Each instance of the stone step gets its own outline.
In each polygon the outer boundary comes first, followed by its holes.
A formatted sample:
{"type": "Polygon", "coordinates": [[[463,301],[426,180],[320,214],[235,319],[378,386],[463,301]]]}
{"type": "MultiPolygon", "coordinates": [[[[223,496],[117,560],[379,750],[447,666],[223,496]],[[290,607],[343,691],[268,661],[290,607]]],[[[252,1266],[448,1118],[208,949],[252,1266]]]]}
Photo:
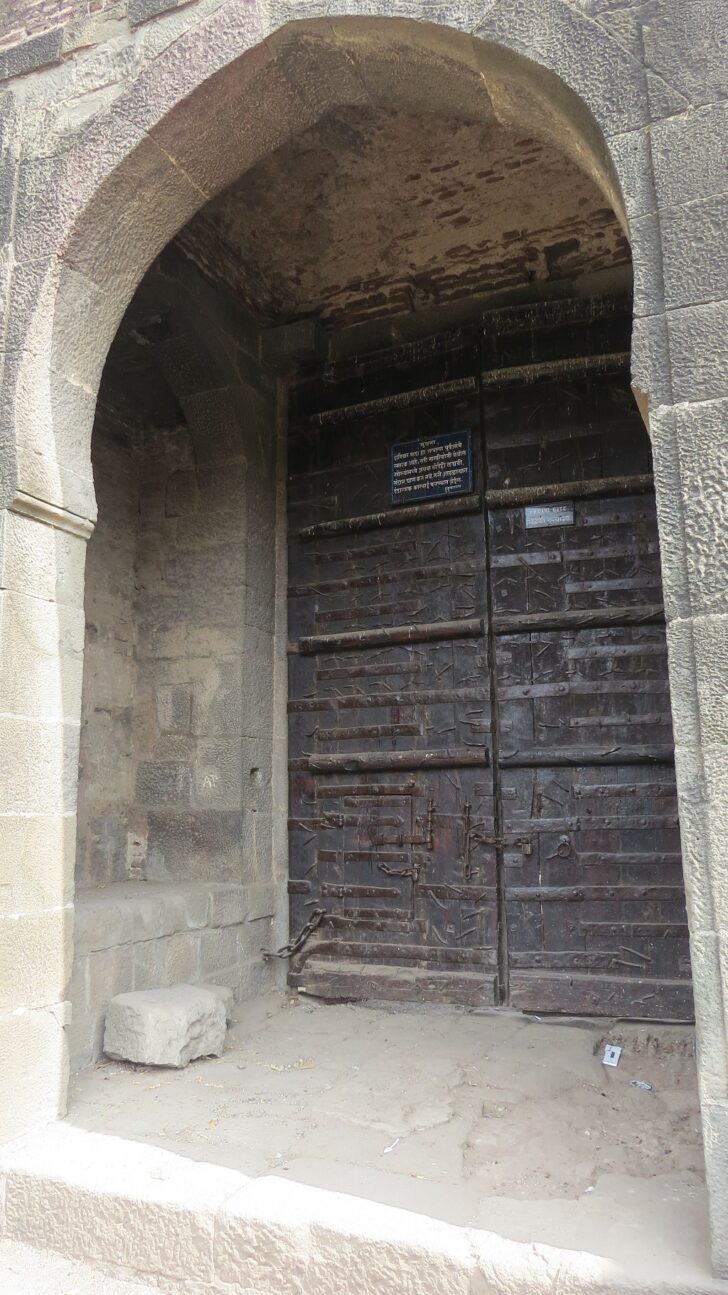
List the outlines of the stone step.
{"type": "Polygon", "coordinates": [[[0,1201],[4,1193],[3,1237],[8,1240],[52,1251],[122,1279],[149,1284],[175,1295],[364,1295],[552,1295],[555,1290],[591,1295],[726,1295],[726,1283],[650,1256],[638,1271],[626,1271],[618,1264],[594,1254],[508,1240],[490,1232],[461,1228],[418,1214],[270,1176],[252,1179],[230,1169],[194,1161],[150,1146],[56,1124],[4,1148],[0,1157],[0,1201]]]}
{"type": "Polygon", "coordinates": [[[4,1295],[159,1295],[159,1288],[110,1278],[107,1274],[53,1252],[41,1250],[10,1240],[0,1240],[0,1289],[4,1295]]]}

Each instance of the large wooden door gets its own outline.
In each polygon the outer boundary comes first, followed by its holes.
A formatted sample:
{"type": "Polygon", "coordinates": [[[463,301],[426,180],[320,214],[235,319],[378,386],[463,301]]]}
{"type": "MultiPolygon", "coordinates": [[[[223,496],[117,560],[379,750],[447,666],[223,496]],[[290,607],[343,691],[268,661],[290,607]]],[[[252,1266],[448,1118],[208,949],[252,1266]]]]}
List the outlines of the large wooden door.
{"type": "Polygon", "coordinates": [[[500,312],[497,333],[453,335],[313,378],[295,394],[290,445],[290,877],[292,938],[291,982],[320,993],[510,1004],[530,1010],[668,1018],[690,1016],[691,1002],[656,527],[648,442],[629,392],[623,345],[625,320],[612,310],[586,320],[577,308],[560,314],[500,312]],[[392,447],[422,446],[437,453],[456,435],[470,442],[473,480],[440,478],[460,493],[392,504],[392,447]]]}

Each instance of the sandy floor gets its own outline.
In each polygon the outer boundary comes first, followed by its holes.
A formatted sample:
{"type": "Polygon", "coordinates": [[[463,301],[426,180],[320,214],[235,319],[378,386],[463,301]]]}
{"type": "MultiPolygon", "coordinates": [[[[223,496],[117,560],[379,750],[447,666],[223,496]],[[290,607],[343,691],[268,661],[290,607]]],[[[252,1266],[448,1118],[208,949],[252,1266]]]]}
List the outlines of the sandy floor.
{"type": "Polygon", "coordinates": [[[154,1143],[188,1157],[220,1163],[254,1176],[271,1173],[501,1233],[516,1240],[536,1240],[626,1260],[641,1268],[669,1249],[679,1269],[706,1268],[708,1241],[692,1032],[686,1028],[535,1021],[516,1014],[488,1015],[448,1008],[398,1009],[323,1004],[282,994],[239,1008],[223,1059],[201,1061],[180,1072],[106,1063],[77,1075],[73,1083],[70,1120],[81,1127],[154,1143]],[[600,1063],[605,1039],[624,1048],[618,1068],[608,1069],[600,1063]],[[635,1078],[652,1084],[650,1092],[631,1085],[635,1078]]]}

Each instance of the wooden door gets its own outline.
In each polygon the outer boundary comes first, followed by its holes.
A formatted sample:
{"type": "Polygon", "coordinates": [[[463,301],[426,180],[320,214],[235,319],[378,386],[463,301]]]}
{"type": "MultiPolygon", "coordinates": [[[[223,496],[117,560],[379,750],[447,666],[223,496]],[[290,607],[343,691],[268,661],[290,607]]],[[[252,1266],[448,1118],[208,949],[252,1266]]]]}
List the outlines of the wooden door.
{"type": "Polygon", "coordinates": [[[452,351],[426,358],[420,369],[452,384],[450,398],[419,401],[416,407],[399,408],[389,394],[423,375],[411,364],[364,372],[361,385],[373,409],[331,421],[315,412],[298,421],[291,439],[289,505],[291,536],[289,586],[291,803],[290,842],[291,927],[294,935],[323,910],[316,939],[293,964],[294,979],[312,949],[325,958],[332,985],[387,996],[441,997],[471,1003],[493,1003],[498,965],[497,887],[491,754],[491,682],[487,666],[485,532],[480,490],[480,418],[474,345],[457,340],[452,351]],[[424,437],[429,440],[467,430],[475,450],[474,476],[465,494],[391,508],[391,447],[424,437]]]}
{"type": "Polygon", "coordinates": [[[304,383],[296,398],[290,450],[290,582],[291,930],[304,937],[291,962],[291,982],[329,994],[435,999],[476,1004],[508,1003],[529,1010],[667,1018],[690,1016],[691,1003],[657,538],[648,441],[631,397],[623,353],[625,319],[609,309],[587,319],[501,311],[498,333],[449,336],[304,383]],[[431,453],[459,438],[469,440],[473,476],[438,498],[393,501],[392,450],[425,443],[431,453]]]}

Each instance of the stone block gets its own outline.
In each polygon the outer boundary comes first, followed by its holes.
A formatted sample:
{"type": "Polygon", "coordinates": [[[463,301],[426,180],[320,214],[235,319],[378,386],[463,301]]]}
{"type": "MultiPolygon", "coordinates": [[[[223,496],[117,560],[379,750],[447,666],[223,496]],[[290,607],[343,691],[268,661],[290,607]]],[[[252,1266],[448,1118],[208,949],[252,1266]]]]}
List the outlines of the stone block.
{"type": "Polygon", "coordinates": [[[160,366],[172,389],[178,397],[186,397],[202,393],[207,394],[225,386],[227,375],[223,357],[212,348],[201,348],[194,336],[181,334],[161,341],[156,352],[160,366]]]}
{"type": "Polygon", "coordinates": [[[114,797],[103,784],[102,771],[107,763],[109,748],[116,751],[118,778],[115,788],[121,796],[129,781],[124,777],[125,765],[131,766],[130,753],[125,742],[124,749],[119,750],[118,732],[109,725],[104,727],[103,736],[96,733],[96,741],[88,741],[82,746],[81,760],[88,773],[92,768],[95,776],[84,779],[79,788],[79,819],[77,865],[77,880],[80,886],[104,886],[114,883],[123,883],[128,877],[128,819],[125,803],[115,814],[112,808],[114,797]],[[89,814],[94,794],[110,807],[100,815],[89,814]],[[108,745],[104,745],[103,738],[108,738],[108,745]]]}
{"type": "MultiPolygon", "coordinates": [[[[138,97],[147,99],[136,118],[141,126],[152,115],[150,134],[205,193],[212,195],[224,189],[293,134],[303,130],[315,120],[317,115],[290,84],[263,42],[249,51],[245,60],[237,60],[220,69],[211,80],[200,84],[199,71],[189,94],[180,100],[181,86],[176,91],[177,110],[163,118],[158,107],[152,112],[153,96],[168,95],[169,87],[154,86],[154,76],[149,76],[138,97]],[[255,106],[252,128],[243,132],[239,130],[241,101],[255,106]],[[214,100],[214,112],[209,111],[211,95],[214,100]]],[[[245,10],[238,21],[259,25],[258,15],[245,10]]],[[[229,41],[229,20],[217,33],[217,41],[229,41]]],[[[210,59],[219,60],[219,51],[212,42],[207,52],[210,59]]],[[[260,39],[251,32],[246,42],[260,39]]]]}
{"type": "Polygon", "coordinates": [[[723,0],[682,0],[678,6],[671,0],[653,0],[647,21],[640,24],[641,56],[649,68],[654,68],[665,85],[673,88],[671,93],[682,96],[685,106],[717,102],[728,98],[728,71],[726,67],[725,49],[728,38],[728,12],[723,0]]]}
{"type": "Polygon", "coordinates": [[[109,1004],[104,1035],[104,1052],[113,1059],[180,1068],[199,1057],[223,1055],[226,1028],[226,1009],[220,997],[198,986],[182,984],[170,988],[129,993],[117,995],[109,1004]]]}
{"type": "Polygon", "coordinates": [[[664,292],[661,235],[659,219],[655,211],[630,221],[630,233],[632,248],[634,284],[634,313],[638,316],[648,316],[660,312],[664,306],[664,292]]]}
{"type": "Polygon", "coordinates": [[[257,948],[248,951],[248,960],[241,963],[238,972],[238,994],[240,1002],[258,998],[269,992],[276,987],[285,988],[285,983],[277,985],[278,974],[281,969],[280,961],[273,959],[265,960],[261,958],[257,948]],[[257,957],[251,956],[257,953],[257,957]]]}
{"type": "Polygon", "coordinates": [[[227,590],[239,587],[243,584],[247,556],[242,546],[234,547],[224,544],[219,546],[210,546],[182,551],[171,551],[164,562],[164,581],[169,590],[189,593],[207,588],[213,590],[217,599],[221,601],[225,598],[227,590]]]}
{"type": "Polygon", "coordinates": [[[73,813],[75,809],[78,771],[78,745],[79,731],[76,725],[41,721],[6,715],[0,717],[0,803],[5,814],[19,813],[35,815],[73,813]]]}
{"type": "Polygon", "coordinates": [[[239,885],[213,885],[210,889],[210,898],[211,906],[209,924],[212,928],[237,925],[244,922],[250,910],[250,896],[247,888],[239,885]]]}
{"type": "Polygon", "coordinates": [[[189,688],[178,686],[160,688],[155,695],[157,720],[160,730],[165,733],[188,733],[191,727],[192,705],[192,694],[189,688]]]}
{"type": "Polygon", "coordinates": [[[146,862],[146,874],[149,880],[238,881],[240,874],[242,816],[239,811],[213,810],[178,812],[149,811],[148,819],[148,842],[146,862]]]}
{"type": "MultiPolygon", "coordinates": [[[[728,612],[728,398],[679,407],[674,411],[680,468],[680,499],[683,515],[690,603],[693,614],[728,612]]],[[[723,345],[728,363],[728,333],[723,345]]],[[[728,306],[725,318],[728,327],[728,306]]],[[[728,378],[724,377],[722,385],[726,385],[728,378]]]]}
{"type": "MultiPolygon", "coordinates": [[[[200,975],[203,980],[214,978],[219,972],[226,972],[239,965],[240,957],[240,932],[237,926],[202,931],[200,935],[200,975]]],[[[227,984],[227,976],[223,982],[227,984]]]]}
{"type": "Polygon", "coordinates": [[[129,0],[128,15],[129,21],[132,26],[136,26],[157,16],[168,12],[184,4],[187,0],[129,0]]]}
{"type": "Polygon", "coordinates": [[[258,581],[247,583],[244,592],[244,619],[245,625],[273,633],[275,629],[275,600],[274,581],[270,572],[269,579],[262,588],[258,581]]]}
{"type": "Polygon", "coordinates": [[[200,973],[200,935],[196,932],[182,932],[173,935],[164,940],[164,984],[171,985],[196,982],[200,973]]]}
{"type": "Polygon", "coordinates": [[[205,465],[217,461],[228,461],[245,457],[246,439],[245,430],[239,418],[236,404],[226,386],[220,386],[216,389],[181,396],[180,402],[189,427],[197,464],[205,465]]]}
{"type": "Polygon", "coordinates": [[[38,597],[55,604],[67,604],[79,608],[83,608],[86,540],[67,531],[43,524],[30,517],[9,511],[0,514],[0,587],[21,594],[38,597]]]}
{"type": "Polygon", "coordinates": [[[34,1128],[47,1124],[65,1115],[68,1066],[68,1055],[64,1016],[59,1005],[36,1010],[0,1014],[0,1055],[4,1059],[0,1069],[0,1142],[9,1141],[34,1128]]]}
{"type": "Polygon", "coordinates": [[[665,406],[670,407],[673,402],[672,373],[669,345],[667,316],[663,313],[643,315],[634,314],[632,333],[631,377],[633,387],[647,397],[651,421],[653,412],[665,406]]]}
{"type": "Polygon", "coordinates": [[[692,932],[690,941],[695,1009],[698,1058],[698,1080],[701,1102],[728,1101],[728,1073],[726,1069],[727,1041],[726,1037],[728,1024],[725,1011],[725,941],[713,932],[692,932]]]}
{"type": "Polygon", "coordinates": [[[728,745],[728,614],[696,617],[691,624],[700,742],[710,745],[728,745]]]}
{"type": "MultiPolygon", "coordinates": [[[[661,210],[660,217],[662,256],[666,308],[672,309],[705,302],[722,300],[728,292],[728,247],[725,236],[725,230],[728,223],[728,194],[724,193],[661,210]]],[[[655,244],[659,248],[659,237],[655,244]]]]}
{"type": "Polygon", "coordinates": [[[134,987],[134,945],[126,945],[97,951],[88,954],[88,970],[87,995],[90,1012],[103,1012],[112,998],[120,994],[132,991],[134,987]]]}
{"type": "MultiPolygon", "coordinates": [[[[194,732],[200,736],[217,737],[230,734],[239,735],[242,730],[242,684],[243,662],[239,656],[231,661],[218,663],[217,668],[211,667],[210,662],[205,662],[204,669],[205,679],[202,687],[196,688],[194,714],[194,732]]],[[[246,644],[243,640],[242,647],[243,659],[247,658],[246,644]]]]}
{"type": "Polygon", "coordinates": [[[303,361],[312,362],[326,360],[328,353],[328,335],[316,319],[303,319],[291,323],[265,329],[261,335],[261,347],[262,357],[265,363],[285,371],[303,361]]]}
{"type": "MultiPolygon", "coordinates": [[[[493,5],[475,29],[475,35],[518,51],[553,71],[585,101],[603,130],[611,136],[642,128],[652,117],[680,111],[687,106],[684,98],[660,77],[645,69],[637,77],[631,53],[597,24],[570,6],[545,2],[536,7],[530,4],[493,5]]],[[[544,116],[554,111],[553,89],[549,88],[544,95],[544,116]]],[[[573,114],[573,105],[563,101],[558,105],[567,121],[573,114]]]]}
{"type": "Polygon", "coordinates": [[[241,809],[243,792],[242,785],[241,738],[228,740],[199,741],[193,773],[193,795],[195,805],[201,809],[219,808],[225,810],[241,809]]]}
{"type": "Polygon", "coordinates": [[[728,101],[717,103],[655,123],[651,127],[652,159],[656,192],[662,207],[667,208],[680,203],[691,203],[698,199],[719,194],[725,190],[725,143],[728,136],[728,101]]]}
{"type": "Polygon", "coordinates": [[[146,940],[133,945],[133,976],[131,988],[138,991],[162,988],[167,986],[165,963],[165,948],[167,941],[163,938],[146,940]]]}
{"type": "Polygon", "coordinates": [[[169,806],[184,806],[189,804],[191,779],[189,768],[182,764],[142,761],[138,765],[136,779],[136,796],[138,805],[153,808],[169,806]]]}
{"type": "Polygon", "coordinates": [[[660,558],[666,619],[670,622],[675,619],[689,617],[691,613],[691,601],[688,556],[685,535],[685,521],[676,411],[669,407],[661,407],[650,413],[649,428],[652,446],[658,526],[660,539],[660,558]]]}
{"type": "Polygon", "coordinates": [[[728,300],[674,310],[668,313],[668,333],[671,359],[673,396],[676,403],[712,401],[726,397],[728,386],[728,300]]]}
{"type": "Polygon", "coordinates": [[[187,930],[197,930],[209,924],[211,908],[211,888],[206,884],[187,886],[183,891],[183,898],[185,913],[185,922],[187,930]]]}
{"type": "Polygon", "coordinates": [[[75,819],[71,816],[24,815],[17,817],[3,817],[2,822],[2,847],[0,851],[0,913],[31,912],[68,904],[73,897],[75,846],[75,819]],[[51,859],[54,867],[48,867],[51,859]]]}
{"type": "Polygon", "coordinates": [[[227,986],[211,984],[205,984],[203,987],[206,991],[213,994],[221,1003],[225,1011],[227,1023],[231,1023],[234,1004],[234,994],[232,989],[227,986]]]}
{"type": "Polygon", "coordinates": [[[22,42],[0,53],[0,81],[23,75],[55,62],[60,58],[62,42],[62,29],[56,29],[22,42]]]}
{"type": "Polygon", "coordinates": [[[694,623],[692,619],[677,619],[668,623],[666,631],[669,667],[670,699],[673,721],[674,741],[683,748],[697,748],[700,743],[700,717],[698,699],[697,672],[693,634],[694,623]]]}
{"type": "Polygon", "coordinates": [[[245,513],[240,509],[229,509],[228,511],[218,510],[213,513],[201,512],[178,516],[175,525],[176,540],[180,549],[192,548],[197,550],[202,546],[214,545],[243,546],[245,531],[245,513]]]}
{"type": "Polygon", "coordinates": [[[703,1103],[701,1107],[707,1188],[708,1186],[714,1274],[718,1277],[728,1278],[728,1103],[703,1103]]]}
{"type": "Polygon", "coordinates": [[[630,222],[649,213],[654,212],[656,208],[656,196],[653,176],[649,134],[642,129],[615,136],[610,142],[609,150],[619,177],[627,215],[630,222]]]}
{"type": "Polygon", "coordinates": [[[16,1009],[44,1007],[64,999],[71,974],[73,909],[69,905],[64,908],[31,914],[14,914],[0,918],[0,1011],[16,1009]]]}
{"type": "Polygon", "coordinates": [[[154,940],[186,929],[186,909],[184,888],[173,886],[157,886],[142,882],[128,887],[128,901],[133,914],[133,937],[135,942],[154,940]]]}

